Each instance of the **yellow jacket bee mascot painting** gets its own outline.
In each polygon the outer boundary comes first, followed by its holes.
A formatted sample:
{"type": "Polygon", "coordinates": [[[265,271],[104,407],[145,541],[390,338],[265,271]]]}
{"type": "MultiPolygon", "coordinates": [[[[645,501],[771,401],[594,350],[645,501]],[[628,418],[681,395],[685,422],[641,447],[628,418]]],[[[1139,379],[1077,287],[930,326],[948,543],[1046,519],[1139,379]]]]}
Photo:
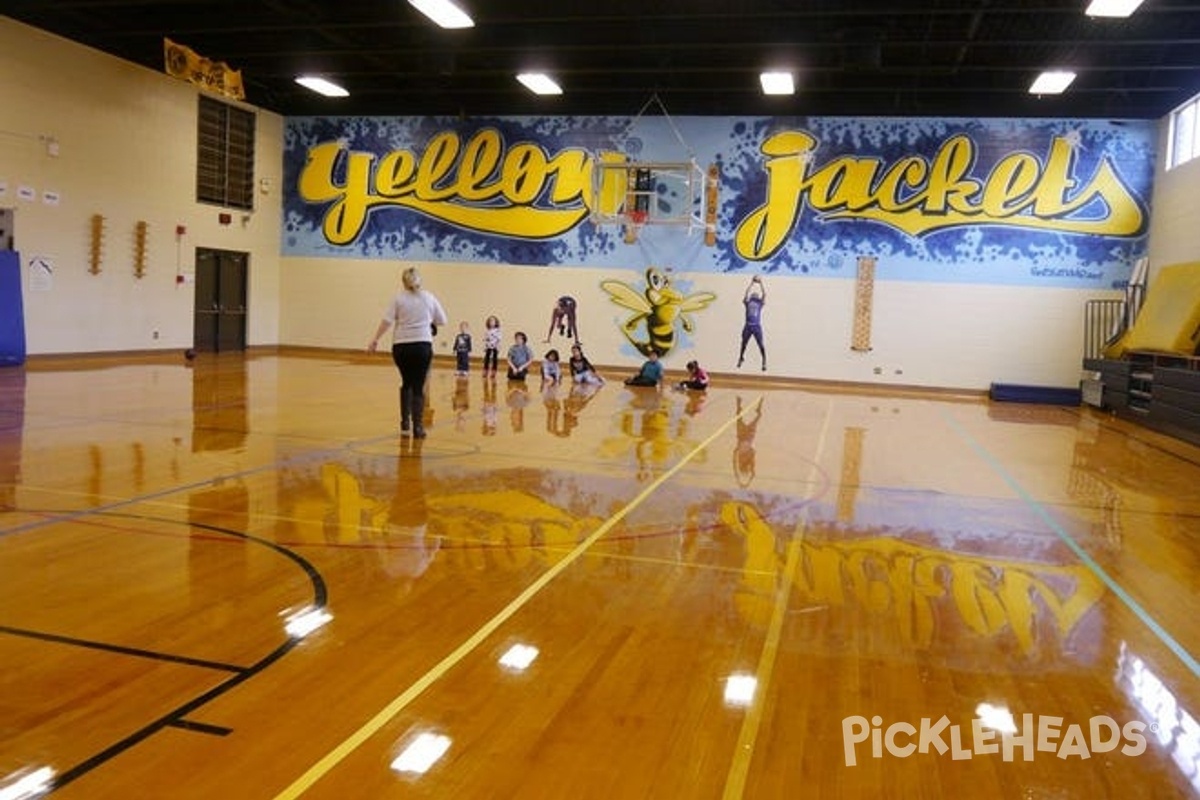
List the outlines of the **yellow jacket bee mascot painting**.
{"type": "Polygon", "coordinates": [[[649,267],[645,272],[646,288],[641,293],[621,281],[607,280],[600,284],[614,303],[634,312],[620,327],[627,340],[640,354],[648,356],[652,351],[663,357],[675,346],[677,324],[690,334],[694,329],[694,320],[688,315],[705,308],[717,298],[712,292],[701,292],[685,295],[672,287],[666,273],[655,267],[649,267]],[[636,334],[642,329],[643,339],[636,334]]]}

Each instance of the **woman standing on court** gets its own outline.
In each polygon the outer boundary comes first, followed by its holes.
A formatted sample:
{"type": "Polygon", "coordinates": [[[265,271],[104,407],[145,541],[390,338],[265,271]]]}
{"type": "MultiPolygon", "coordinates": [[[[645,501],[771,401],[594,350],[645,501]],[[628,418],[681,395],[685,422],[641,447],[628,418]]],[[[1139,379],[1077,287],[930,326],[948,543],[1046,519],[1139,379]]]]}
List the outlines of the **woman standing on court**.
{"type": "Polygon", "coordinates": [[[389,304],[368,347],[368,352],[376,352],[379,340],[389,327],[393,327],[392,357],[401,377],[400,400],[401,432],[406,435],[410,430],[415,438],[425,438],[426,434],[424,427],[425,383],[432,361],[433,351],[432,342],[437,326],[447,324],[447,316],[438,299],[431,293],[423,289],[420,273],[414,266],[402,272],[403,288],[398,291],[389,304]]]}

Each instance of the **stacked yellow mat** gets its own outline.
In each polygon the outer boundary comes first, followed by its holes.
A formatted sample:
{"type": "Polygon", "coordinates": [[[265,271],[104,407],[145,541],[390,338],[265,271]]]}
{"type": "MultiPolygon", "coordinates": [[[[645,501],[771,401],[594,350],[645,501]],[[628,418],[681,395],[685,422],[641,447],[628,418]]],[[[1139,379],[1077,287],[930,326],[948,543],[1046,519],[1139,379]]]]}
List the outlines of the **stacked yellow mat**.
{"type": "Polygon", "coordinates": [[[1162,267],[1154,277],[1147,292],[1145,302],[1132,326],[1107,346],[1104,353],[1106,358],[1117,359],[1132,351],[1160,353],[1187,356],[1195,355],[1200,347],[1200,261],[1162,267]]]}

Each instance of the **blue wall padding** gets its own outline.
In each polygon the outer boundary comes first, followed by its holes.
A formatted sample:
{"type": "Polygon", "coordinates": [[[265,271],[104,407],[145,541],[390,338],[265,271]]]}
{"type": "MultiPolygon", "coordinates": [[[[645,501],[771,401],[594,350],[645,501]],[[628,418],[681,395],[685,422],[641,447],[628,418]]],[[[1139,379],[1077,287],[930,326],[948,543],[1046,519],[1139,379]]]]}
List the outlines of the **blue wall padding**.
{"type": "Polygon", "coordinates": [[[992,383],[989,395],[991,400],[1003,402],[1017,402],[1073,406],[1081,405],[1081,390],[1077,388],[1030,386],[1011,384],[992,383]]]}
{"type": "Polygon", "coordinates": [[[20,267],[20,255],[15,251],[0,251],[0,366],[11,366],[23,364],[26,357],[26,347],[20,267]]]}

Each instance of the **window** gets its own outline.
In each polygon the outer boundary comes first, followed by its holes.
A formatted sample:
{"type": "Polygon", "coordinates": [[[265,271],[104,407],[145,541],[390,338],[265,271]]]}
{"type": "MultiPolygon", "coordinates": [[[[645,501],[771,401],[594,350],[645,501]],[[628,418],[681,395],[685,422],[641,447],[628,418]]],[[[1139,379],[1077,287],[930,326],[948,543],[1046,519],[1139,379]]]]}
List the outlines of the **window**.
{"type": "Polygon", "coordinates": [[[1200,155],[1200,95],[1171,113],[1167,165],[1167,170],[1176,167],[1200,155]]]}
{"type": "Polygon", "coordinates": [[[197,201],[246,210],[253,210],[255,119],[252,112],[200,95],[198,119],[197,201]]]}

